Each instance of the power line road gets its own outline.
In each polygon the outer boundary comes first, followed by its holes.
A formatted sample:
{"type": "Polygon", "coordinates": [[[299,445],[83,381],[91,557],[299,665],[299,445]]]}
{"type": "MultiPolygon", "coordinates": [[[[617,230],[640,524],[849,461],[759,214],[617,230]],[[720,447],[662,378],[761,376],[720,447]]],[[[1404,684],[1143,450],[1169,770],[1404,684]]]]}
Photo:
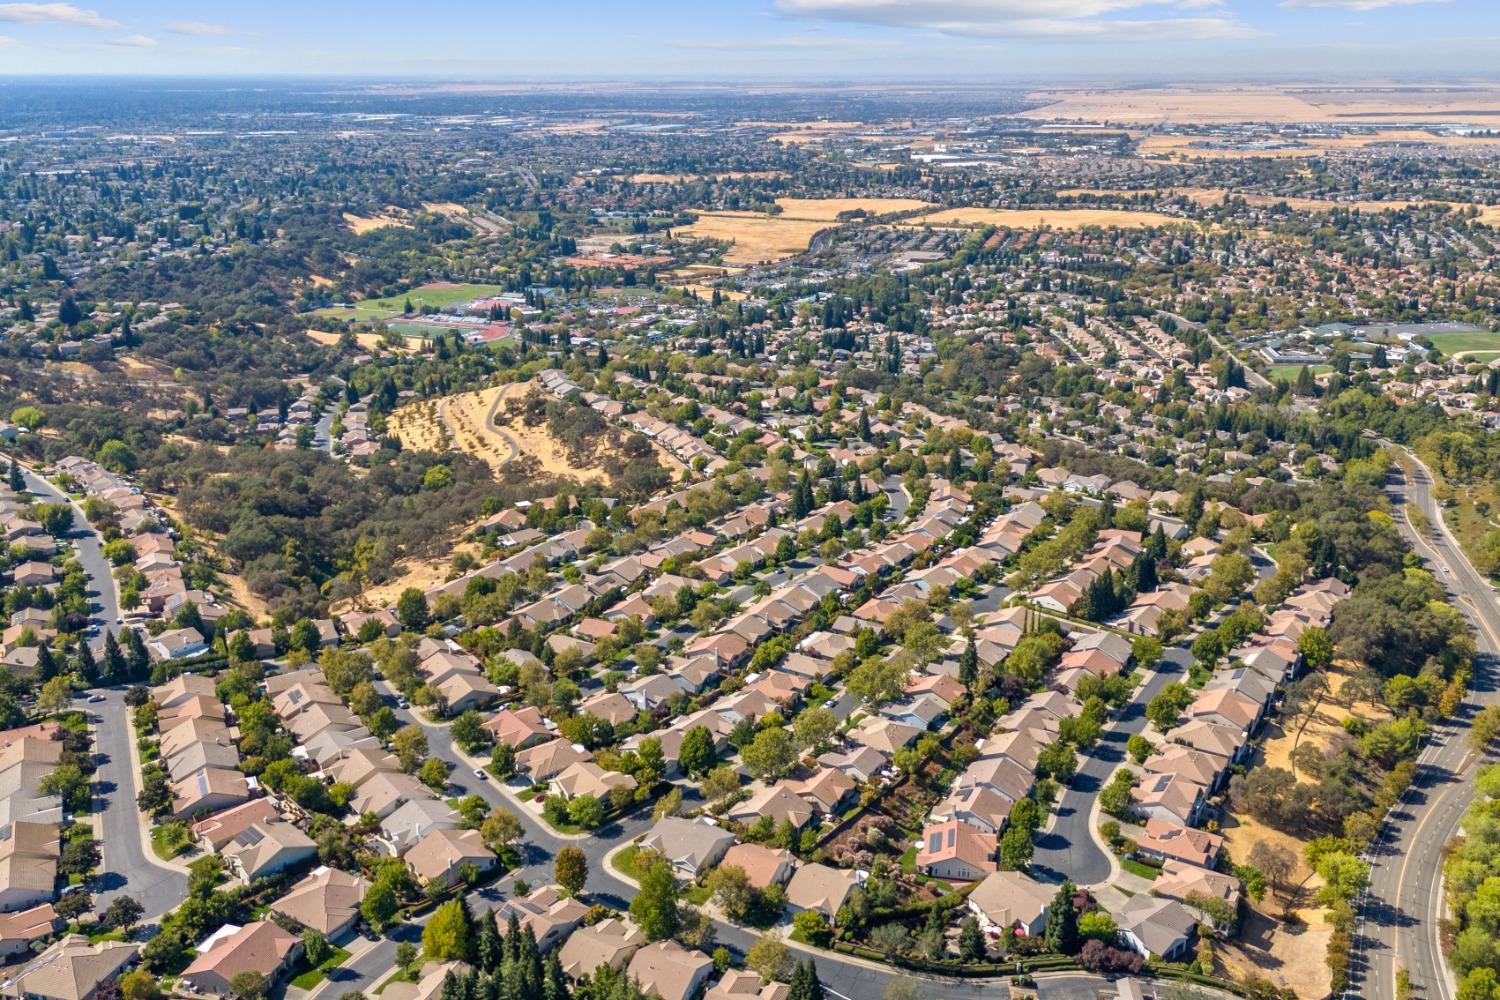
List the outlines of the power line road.
{"type": "Polygon", "coordinates": [[[1476,708],[1492,702],[1494,669],[1500,653],[1500,614],[1491,585],[1472,567],[1442,519],[1442,511],[1432,496],[1433,476],[1421,463],[1410,456],[1410,472],[1395,471],[1387,490],[1399,513],[1405,508],[1421,512],[1432,528],[1418,533],[1403,516],[1398,523],[1475,628],[1478,651],[1470,693],[1455,718],[1435,728],[1432,738],[1419,759],[1416,776],[1369,852],[1372,882],[1363,904],[1348,994],[1378,1000],[1396,1000],[1398,970],[1405,969],[1415,990],[1434,1000],[1451,1000],[1456,990],[1441,947],[1444,848],[1457,832],[1459,822],[1473,795],[1472,772],[1477,759],[1467,747],[1468,719],[1476,708]]]}

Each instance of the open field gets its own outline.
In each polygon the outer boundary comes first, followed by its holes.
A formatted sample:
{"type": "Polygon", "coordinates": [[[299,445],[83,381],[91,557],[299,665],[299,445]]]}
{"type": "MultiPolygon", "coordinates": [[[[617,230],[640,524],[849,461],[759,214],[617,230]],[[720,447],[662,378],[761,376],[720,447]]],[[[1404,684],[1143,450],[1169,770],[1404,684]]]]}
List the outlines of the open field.
{"type": "Polygon", "coordinates": [[[1325,90],[1313,85],[1244,86],[1206,84],[1199,86],[1181,86],[1110,91],[1094,89],[1037,92],[1029,96],[1043,105],[1023,113],[1025,117],[1043,120],[1063,119],[1126,124],[1148,124],[1166,120],[1186,124],[1274,123],[1374,123],[1443,120],[1483,124],[1500,119],[1500,89],[1451,88],[1370,84],[1365,89],[1346,87],[1325,90]]]}
{"type": "MultiPolygon", "coordinates": [[[[1266,376],[1271,380],[1292,383],[1296,381],[1303,366],[1299,365],[1273,365],[1267,367],[1266,376]]],[[[1309,365],[1311,376],[1315,376],[1332,371],[1331,366],[1325,365],[1309,365]]]]}
{"type": "Polygon", "coordinates": [[[1272,766],[1294,771],[1290,759],[1293,748],[1300,743],[1310,743],[1325,750],[1336,741],[1347,738],[1344,721],[1352,717],[1372,725],[1390,718],[1390,712],[1382,706],[1371,706],[1366,700],[1353,705],[1340,693],[1349,675],[1349,663],[1337,660],[1327,671],[1328,690],[1299,733],[1295,727],[1289,733],[1276,724],[1268,725],[1258,766],[1272,766]]]}
{"type": "Polygon", "coordinates": [[[1079,229],[1092,226],[1130,228],[1166,225],[1192,225],[1190,221],[1156,212],[1115,209],[999,209],[968,207],[942,210],[905,221],[907,225],[960,226],[981,226],[992,225],[1004,228],[1026,229],[1047,226],[1058,229],[1079,229]]]}
{"type": "Polygon", "coordinates": [[[783,209],[783,217],[792,219],[834,222],[841,213],[862,210],[871,216],[919,210],[932,207],[932,203],[916,199],[867,197],[851,198],[796,198],[785,197],[776,199],[776,204],[783,209]]]}
{"type": "Polygon", "coordinates": [[[349,307],[329,307],[318,310],[314,314],[356,320],[382,320],[402,315],[407,301],[419,309],[425,306],[440,308],[457,303],[504,292],[503,286],[484,284],[457,284],[445,282],[437,282],[418,287],[404,294],[380,299],[368,299],[354,303],[349,307]]]}
{"type": "Polygon", "coordinates": [[[423,202],[422,206],[425,211],[459,221],[466,218],[470,215],[469,210],[463,206],[452,202],[423,202]]]}
{"type": "Polygon", "coordinates": [[[1488,332],[1455,332],[1453,333],[1436,333],[1428,336],[1436,349],[1450,356],[1463,352],[1500,350],[1500,333],[1488,332]]]}
{"type": "Polygon", "coordinates": [[[374,230],[387,227],[408,227],[408,223],[398,215],[389,212],[367,217],[345,212],[341,215],[348,228],[357,235],[363,235],[374,230]]]}
{"type": "Polygon", "coordinates": [[[675,231],[678,236],[684,236],[732,241],[734,245],[724,254],[724,260],[730,264],[751,265],[784,259],[806,251],[817,232],[829,227],[827,222],[776,217],[755,213],[719,212],[701,214],[693,225],[675,231]]]}

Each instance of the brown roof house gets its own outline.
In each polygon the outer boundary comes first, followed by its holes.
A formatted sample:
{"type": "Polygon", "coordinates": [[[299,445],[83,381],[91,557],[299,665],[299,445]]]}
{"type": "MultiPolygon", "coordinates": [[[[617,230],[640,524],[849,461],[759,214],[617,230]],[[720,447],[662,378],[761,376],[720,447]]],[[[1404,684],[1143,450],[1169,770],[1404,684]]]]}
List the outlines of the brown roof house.
{"type": "Polygon", "coordinates": [[[183,971],[181,979],[196,992],[220,996],[228,995],[233,978],[245,972],[258,972],[271,984],[301,956],[302,940],[269,920],[261,920],[242,926],[226,925],[198,946],[198,957],[183,971]]]}
{"type": "Polygon", "coordinates": [[[1049,907],[1055,894],[1054,890],[1019,872],[997,871],[986,876],[967,897],[966,904],[985,930],[997,934],[1009,927],[1018,933],[1033,936],[1043,932],[1049,907]]]}
{"type": "Polygon", "coordinates": [[[240,880],[248,884],[259,878],[279,873],[314,858],[318,852],[316,843],[297,827],[287,822],[271,821],[253,824],[236,836],[222,851],[229,867],[240,880]]]}
{"type": "Polygon", "coordinates": [[[53,898],[60,847],[57,824],[15,821],[0,829],[0,911],[8,912],[27,909],[49,901],[53,898]]]}
{"type": "Polygon", "coordinates": [[[781,848],[769,848],[758,844],[742,843],[736,844],[727,851],[719,864],[723,867],[737,867],[745,872],[750,884],[759,889],[764,889],[773,884],[784,884],[795,871],[796,861],[791,852],[781,848]]]}
{"type": "Polygon", "coordinates": [[[576,980],[584,976],[591,976],[603,964],[618,972],[646,942],[645,934],[632,923],[620,918],[607,918],[589,927],[582,927],[574,931],[564,943],[559,953],[559,960],[565,974],[576,980]]]}

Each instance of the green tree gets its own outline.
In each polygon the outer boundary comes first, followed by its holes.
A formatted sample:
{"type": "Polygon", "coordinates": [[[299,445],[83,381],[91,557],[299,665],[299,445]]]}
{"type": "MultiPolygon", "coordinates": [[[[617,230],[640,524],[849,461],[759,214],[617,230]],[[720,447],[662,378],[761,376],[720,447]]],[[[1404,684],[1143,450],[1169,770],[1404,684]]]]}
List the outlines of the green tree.
{"type": "Polygon", "coordinates": [[[597,798],[587,795],[579,795],[568,801],[567,812],[570,822],[584,829],[591,830],[595,829],[603,823],[605,812],[604,804],[597,798]]]}
{"type": "Polygon", "coordinates": [[[461,899],[454,899],[440,905],[434,912],[423,931],[422,938],[424,955],[428,960],[437,962],[454,961],[470,961],[475,943],[471,919],[461,899]]]}
{"type": "Polygon", "coordinates": [[[785,981],[791,974],[793,967],[792,952],[779,935],[772,933],[759,935],[746,954],[746,966],[760,975],[763,983],[785,981]]]}
{"type": "Polygon", "coordinates": [[[586,856],[581,849],[573,845],[565,845],[558,850],[554,860],[554,871],[557,883],[571,894],[575,895],[582,890],[589,874],[589,868],[586,856]]]}
{"type": "Polygon", "coordinates": [[[790,736],[785,729],[779,726],[772,726],[757,733],[754,739],[741,752],[742,762],[752,776],[768,782],[775,781],[787,773],[796,765],[797,755],[790,736]]]}
{"type": "Polygon", "coordinates": [[[416,632],[424,630],[429,622],[429,610],[425,594],[417,588],[409,587],[402,591],[397,601],[396,612],[397,618],[406,630],[416,632]]]}
{"type": "Polygon", "coordinates": [[[1080,945],[1077,907],[1075,903],[1076,887],[1070,880],[1065,880],[1061,885],[1049,909],[1045,927],[1044,938],[1049,951],[1067,955],[1076,955],[1080,945]]]}
{"type": "Polygon", "coordinates": [[[1009,826],[1001,837],[999,844],[1000,861],[1006,870],[1017,871],[1024,870],[1032,860],[1034,849],[1031,831],[1021,826],[1009,826]]]}
{"type": "Polygon", "coordinates": [[[428,758],[429,750],[427,738],[422,728],[416,725],[407,725],[398,730],[392,738],[392,746],[404,770],[409,773],[415,773],[428,758]]]}
{"type": "Polygon", "coordinates": [[[713,736],[705,726],[694,726],[684,734],[679,751],[679,764],[684,773],[696,778],[700,778],[708,773],[718,761],[713,736]]]}
{"type": "Polygon", "coordinates": [[[971,914],[963,922],[961,926],[958,944],[960,958],[964,961],[972,963],[982,961],[986,956],[986,943],[976,917],[971,914]]]}
{"type": "Polygon", "coordinates": [[[393,886],[377,880],[367,891],[360,908],[364,920],[373,928],[379,931],[389,926],[399,912],[399,901],[393,886]]]}
{"type": "Polygon", "coordinates": [[[632,919],[650,941],[663,940],[674,936],[680,926],[679,909],[679,888],[669,862],[659,857],[650,863],[640,877],[639,890],[630,902],[629,911],[632,919]]]}

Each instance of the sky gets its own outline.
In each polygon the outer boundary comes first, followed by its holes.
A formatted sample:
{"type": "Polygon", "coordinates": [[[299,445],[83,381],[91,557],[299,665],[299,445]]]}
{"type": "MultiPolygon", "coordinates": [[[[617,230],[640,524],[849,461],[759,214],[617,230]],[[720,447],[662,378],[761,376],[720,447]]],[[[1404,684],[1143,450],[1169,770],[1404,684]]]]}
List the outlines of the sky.
{"type": "Polygon", "coordinates": [[[0,75],[299,76],[434,78],[493,81],[992,81],[1118,79],[1445,79],[1500,76],[1500,0],[626,0],[362,0],[316,0],[13,2],[0,2],[0,75]]]}

